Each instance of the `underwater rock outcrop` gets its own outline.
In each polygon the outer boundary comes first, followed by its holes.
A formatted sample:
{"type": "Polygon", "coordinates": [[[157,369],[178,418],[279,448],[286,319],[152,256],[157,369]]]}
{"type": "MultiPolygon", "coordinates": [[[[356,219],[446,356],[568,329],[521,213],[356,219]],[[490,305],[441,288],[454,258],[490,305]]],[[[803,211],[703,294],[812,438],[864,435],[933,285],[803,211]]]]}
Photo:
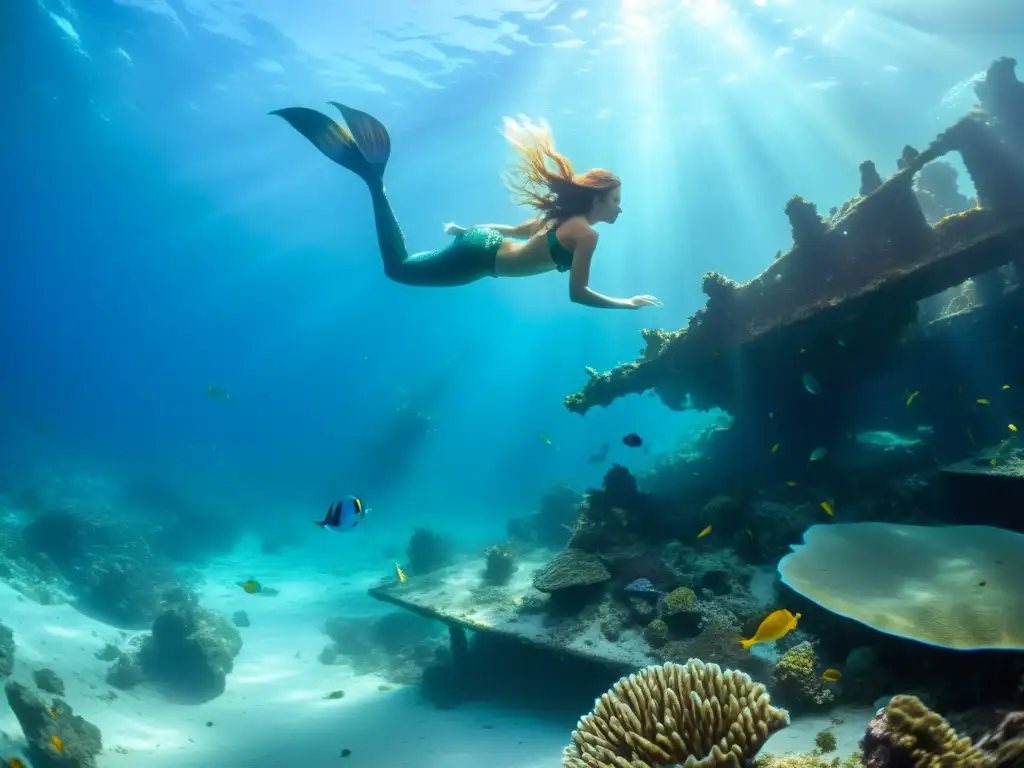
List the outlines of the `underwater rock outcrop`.
{"type": "Polygon", "coordinates": [[[792,647],[783,654],[775,665],[772,675],[772,689],[779,701],[795,714],[799,712],[824,708],[834,704],[835,694],[822,680],[817,654],[812,643],[805,641],[792,647]]]}
{"type": "Polygon", "coordinates": [[[933,712],[914,696],[899,695],[894,697],[872,720],[861,743],[865,768],[931,768],[935,766],[956,766],[960,768],[1018,768],[1024,764],[1024,713],[1018,712],[1009,714],[997,728],[972,745],[970,738],[960,736],[941,715],[933,712]]]}
{"type": "Polygon", "coordinates": [[[6,698],[18,721],[28,743],[27,754],[34,768],[95,768],[97,755],[102,751],[102,736],[98,727],[74,713],[70,705],[57,697],[50,702],[20,683],[9,681],[5,687],[6,698]]]}
{"type": "Polygon", "coordinates": [[[160,596],[178,584],[170,560],[153,553],[147,527],[115,519],[106,519],[77,512],[50,512],[38,516],[21,531],[26,547],[50,558],[70,585],[82,608],[117,626],[128,628],[143,628],[152,621],[160,607],[160,596]]]}
{"type": "Polygon", "coordinates": [[[407,560],[406,569],[410,575],[422,575],[443,567],[450,562],[450,552],[447,543],[442,536],[429,528],[417,527],[413,531],[406,549],[407,560]]]}
{"type": "Polygon", "coordinates": [[[237,628],[226,618],[215,612],[200,607],[194,595],[179,591],[166,596],[163,609],[154,621],[152,629],[135,647],[118,655],[107,676],[109,684],[125,689],[144,682],[153,685],[173,699],[191,702],[208,701],[224,693],[227,675],[233,670],[233,660],[241,650],[242,640],[237,628]]]}
{"type": "Polygon", "coordinates": [[[9,677],[13,671],[16,649],[16,644],[14,638],[13,631],[3,623],[0,623],[0,677],[9,677]]]}
{"type": "Polygon", "coordinates": [[[685,765],[689,768],[738,768],[754,757],[771,734],[789,725],[789,713],[773,706],[763,685],[755,683],[748,675],[693,659],[682,665],[672,663],[648,667],[620,680],[597,700],[593,711],[582,718],[563,753],[562,768],[614,768],[627,765],[633,768],[685,765]]]}
{"type": "Polygon", "coordinates": [[[830,220],[822,218],[812,203],[795,196],[786,206],[795,244],[762,273],[743,285],[711,272],[702,281],[708,303],[694,314],[686,327],[675,332],[643,331],[647,346],[640,360],[603,373],[587,368],[589,380],[578,393],[565,397],[566,408],[581,415],[594,406],[606,406],[619,397],[654,389],[664,404],[673,409],[720,407],[735,412],[748,381],[768,389],[801,376],[779,361],[792,359],[836,371],[852,382],[879,368],[905,328],[915,319],[917,301],[1018,258],[1024,243],[1024,163],[1020,146],[1024,125],[1024,97],[1010,58],[994,62],[976,89],[984,111],[961,119],[921,151],[906,148],[899,171],[866,194],[843,205],[830,220]],[[915,174],[950,152],[959,152],[977,191],[977,207],[929,225],[913,187],[915,174]]]}
{"type": "Polygon", "coordinates": [[[508,537],[519,547],[539,547],[557,549],[564,547],[569,538],[569,531],[579,505],[583,497],[579,492],[566,485],[560,485],[551,489],[542,496],[537,509],[528,516],[514,518],[508,522],[508,537]]]}
{"type": "Polygon", "coordinates": [[[589,489],[578,508],[576,518],[571,527],[571,535],[567,546],[572,549],[595,553],[604,553],[637,545],[660,543],[670,538],[669,525],[671,518],[663,514],[660,506],[652,495],[639,491],[637,480],[627,468],[618,464],[614,464],[605,472],[601,489],[589,489]]]}

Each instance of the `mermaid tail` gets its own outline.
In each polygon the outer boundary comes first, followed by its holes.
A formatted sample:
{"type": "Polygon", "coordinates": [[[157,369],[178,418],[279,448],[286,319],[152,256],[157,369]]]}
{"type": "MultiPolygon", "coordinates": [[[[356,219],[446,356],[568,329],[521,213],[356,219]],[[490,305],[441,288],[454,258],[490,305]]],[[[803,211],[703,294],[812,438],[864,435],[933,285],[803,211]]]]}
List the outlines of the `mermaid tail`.
{"type": "Polygon", "coordinates": [[[467,284],[483,277],[496,275],[496,258],[503,239],[501,234],[492,230],[472,230],[453,239],[445,248],[409,255],[403,234],[385,193],[383,176],[391,151],[390,137],[384,125],[371,115],[336,102],[328,102],[341,112],[345,125],[341,125],[318,111],[301,107],[284,108],[269,113],[283,118],[328,158],[356,174],[365,181],[370,189],[379,247],[385,273],[391,280],[408,285],[425,286],[451,286],[467,284]]]}
{"type": "Polygon", "coordinates": [[[284,119],[328,158],[358,175],[371,185],[380,183],[390,155],[390,138],[384,125],[368,114],[335,102],[329,102],[341,112],[347,126],[340,125],[329,117],[315,110],[302,107],[291,107],[270,112],[284,119]]]}

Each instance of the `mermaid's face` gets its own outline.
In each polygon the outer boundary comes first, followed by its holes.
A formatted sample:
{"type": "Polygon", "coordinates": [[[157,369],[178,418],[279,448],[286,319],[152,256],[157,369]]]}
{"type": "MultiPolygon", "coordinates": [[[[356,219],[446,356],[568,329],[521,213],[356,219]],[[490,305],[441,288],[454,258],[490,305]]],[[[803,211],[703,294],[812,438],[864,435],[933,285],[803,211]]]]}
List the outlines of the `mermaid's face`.
{"type": "Polygon", "coordinates": [[[603,194],[596,197],[594,201],[594,206],[591,218],[597,222],[614,223],[622,211],[621,206],[621,186],[617,186],[603,194]]]}

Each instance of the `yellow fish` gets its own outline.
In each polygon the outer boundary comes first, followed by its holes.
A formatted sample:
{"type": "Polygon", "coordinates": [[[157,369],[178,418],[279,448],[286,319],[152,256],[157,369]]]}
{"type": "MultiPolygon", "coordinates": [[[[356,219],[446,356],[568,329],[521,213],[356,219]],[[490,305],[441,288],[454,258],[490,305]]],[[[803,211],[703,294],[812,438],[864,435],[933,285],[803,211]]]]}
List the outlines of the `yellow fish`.
{"type": "Polygon", "coordinates": [[[990,465],[994,467],[995,466],[997,466],[998,462],[999,461],[995,458],[992,458],[990,461],[990,465]]]}
{"type": "Polygon", "coordinates": [[[796,628],[798,620],[802,617],[800,613],[792,614],[789,610],[781,609],[770,613],[761,623],[752,638],[739,640],[744,649],[748,649],[755,644],[777,641],[796,628]]]}
{"type": "Polygon", "coordinates": [[[1015,424],[1010,423],[1012,424],[1008,424],[1008,428],[1011,432],[1015,432],[1019,431],[1015,424]]]}
{"type": "Polygon", "coordinates": [[[396,561],[395,566],[395,571],[397,579],[400,583],[404,583],[407,581],[407,577],[402,569],[396,561]]]}
{"type": "Polygon", "coordinates": [[[789,487],[797,487],[798,483],[796,481],[788,480],[790,481],[786,481],[786,485],[789,487]]]}
{"type": "Polygon", "coordinates": [[[830,516],[834,516],[834,509],[831,503],[827,500],[820,503],[821,508],[830,516]]]}
{"type": "Polygon", "coordinates": [[[243,582],[239,582],[238,584],[247,594],[255,594],[262,591],[262,586],[259,582],[252,579],[250,579],[243,582]]]}
{"type": "Polygon", "coordinates": [[[703,538],[708,535],[712,532],[712,525],[709,524],[698,534],[697,539],[703,538]]]}
{"type": "Polygon", "coordinates": [[[906,406],[910,406],[918,396],[920,393],[920,391],[913,391],[906,400],[906,406]]]}
{"type": "Polygon", "coordinates": [[[50,742],[54,749],[59,753],[63,752],[64,748],[64,744],[60,737],[54,734],[50,738],[50,742]]]}
{"type": "Polygon", "coordinates": [[[840,671],[833,668],[828,668],[822,674],[822,679],[828,682],[838,682],[841,680],[842,676],[840,671]]]}
{"type": "Polygon", "coordinates": [[[25,763],[19,758],[15,757],[7,760],[6,763],[7,768],[26,768],[25,763]]]}
{"type": "Polygon", "coordinates": [[[1005,390],[1009,390],[1011,388],[1010,385],[1006,384],[1007,385],[1003,385],[1001,389],[1005,391],[1005,390]]]}
{"type": "Polygon", "coordinates": [[[780,447],[780,443],[775,443],[771,448],[771,453],[774,454],[777,452],[780,447]]]}
{"type": "Polygon", "coordinates": [[[976,404],[986,406],[990,404],[989,400],[985,398],[979,398],[976,400],[976,404]]]}

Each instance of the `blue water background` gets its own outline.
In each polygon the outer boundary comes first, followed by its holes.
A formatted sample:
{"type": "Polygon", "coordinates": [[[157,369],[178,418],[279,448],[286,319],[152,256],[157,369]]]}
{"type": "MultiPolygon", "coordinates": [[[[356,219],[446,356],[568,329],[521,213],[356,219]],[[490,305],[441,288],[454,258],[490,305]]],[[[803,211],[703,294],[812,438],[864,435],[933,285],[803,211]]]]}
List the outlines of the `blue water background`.
{"type": "Polygon", "coordinates": [[[597,484],[602,469],[586,460],[603,442],[611,442],[610,459],[640,469],[707,421],[708,414],[668,412],[655,398],[633,397],[580,418],[564,410],[561,398],[584,384],[584,365],[604,369],[637,357],[643,327],[679,328],[703,302],[699,278],[708,269],[749,280],[791,243],[782,205],[796,192],[827,210],[857,191],[857,164],[871,157],[887,175],[906,142],[923,146],[973,102],[966,81],[1014,44],[992,33],[941,38],[832,3],[737,3],[731,18],[698,20],[679,3],[491,1],[457,3],[443,14],[407,0],[362,4],[302,1],[206,2],[17,0],[2,9],[4,114],[0,295],[2,479],[16,484],[41,467],[67,466],[124,477],[154,478],[199,503],[251,520],[304,521],[340,495],[363,492],[351,468],[408,391],[424,387],[451,360],[462,361],[430,412],[437,426],[373,520],[401,539],[420,523],[483,540],[502,532],[507,517],[528,512],[552,483],[597,484]],[[393,134],[388,189],[413,250],[443,246],[442,221],[516,223],[524,218],[498,180],[510,156],[498,129],[505,114],[547,118],[578,169],[605,166],[623,177],[623,217],[603,230],[591,285],[609,295],[657,294],[666,307],[635,312],[599,311],[569,304],[565,275],[483,282],[460,289],[426,290],[393,285],[382,276],[366,190],[356,178],[325,159],[268,110],[297,104],[327,110],[326,100],[339,100],[380,117],[393,134]],[[627,431],[643,434],[653,453],[628,450],[619,440],[627,431]],[[205,397],[210,383],[230,391],[228,404],[205,397]]]}

